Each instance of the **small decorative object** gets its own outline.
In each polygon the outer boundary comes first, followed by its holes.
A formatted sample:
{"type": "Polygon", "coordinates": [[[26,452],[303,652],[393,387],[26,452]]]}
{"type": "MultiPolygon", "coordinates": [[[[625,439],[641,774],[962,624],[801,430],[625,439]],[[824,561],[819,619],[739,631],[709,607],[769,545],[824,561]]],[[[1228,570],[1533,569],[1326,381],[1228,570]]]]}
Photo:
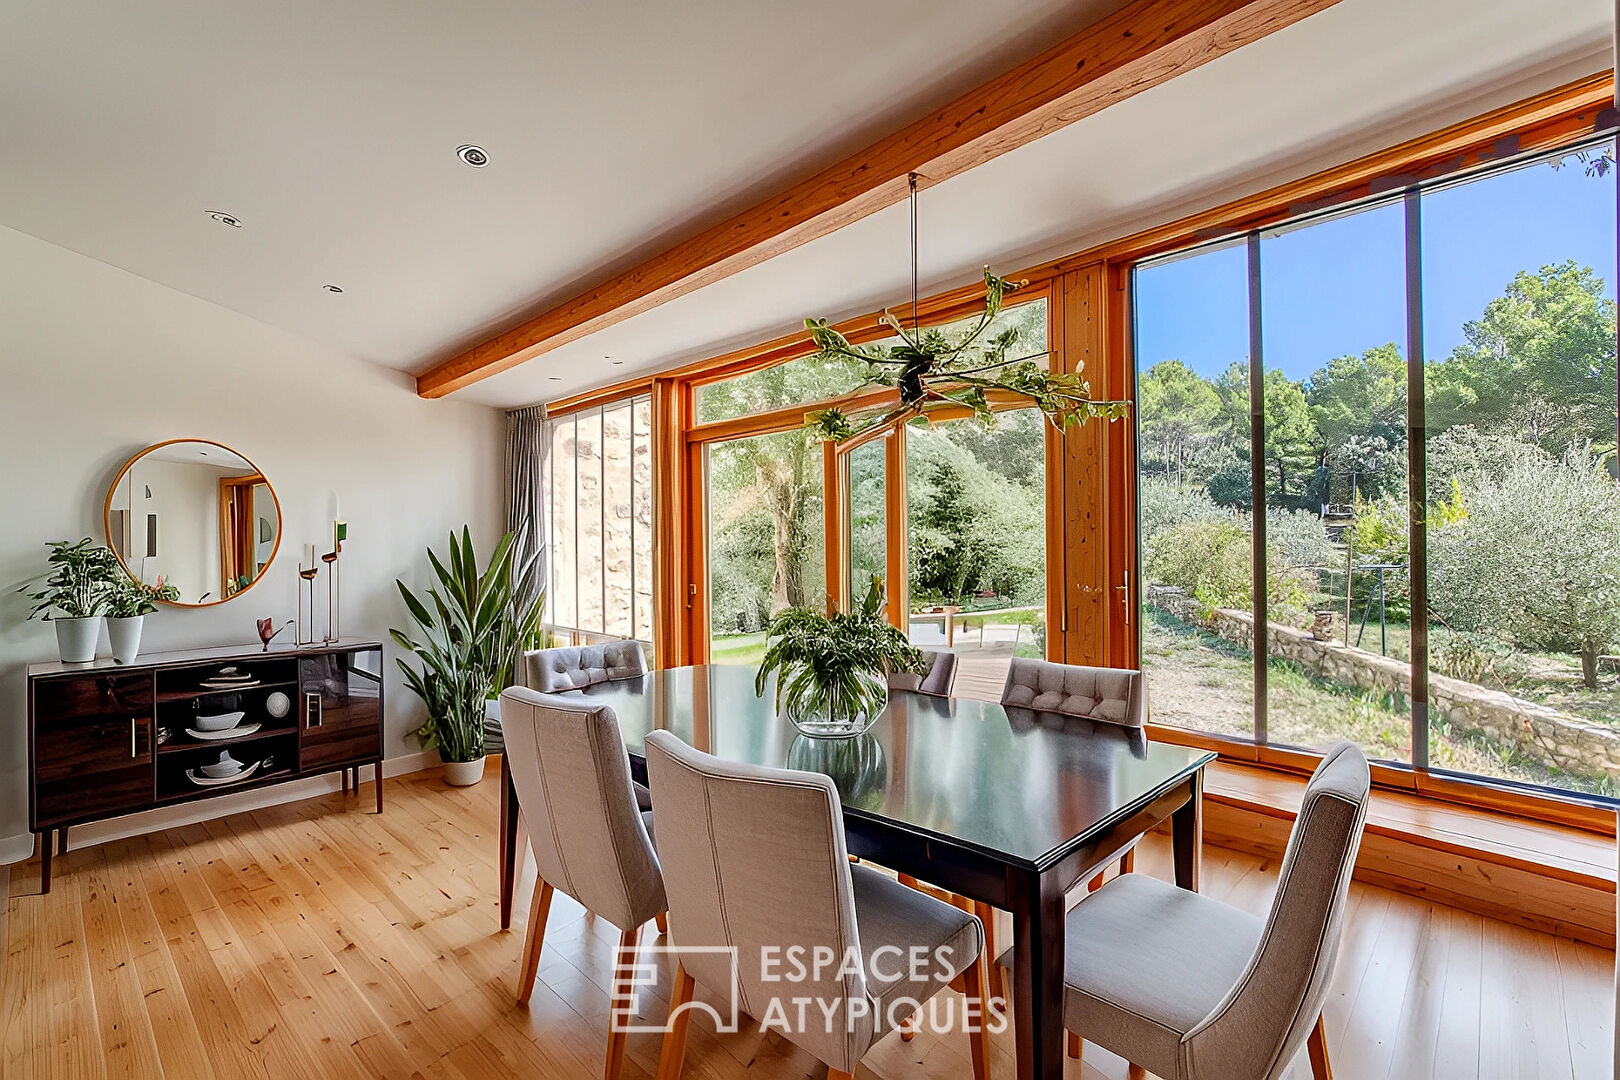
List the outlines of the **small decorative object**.
{"type": "Polygon", "coordinates": [[[222,751],[217,762],[212,764],[200,766],[199,771],[211,778],[219,778],[232,776],[240,772],[245,767],[242,763],[233,758],[229,751],[222,751]]]}
{"type": "Polygon", "coordinates": [[[338,552],[332,551],[321,556],[321,560],[328,565],[328,621],[327,632],[323,641],[327,643],[337,641],[335,613],[335,606],[338,552]]]}
{"type": "Polygon", "coordinates": [[[445,765],[469,765],[466,769],[446,769],[449,783],[475,783],[482,774],[486,704],[492,693],[511,684],[511,677],[522,649],[537,635],[544,604],[539,553],[520,558],[523,533],[509,533],[499,542],[485,570],[480,574],[470,531],[464,527],[460,538],[451,533],[449,566],[428,551],[433,583],[426,603],[402,581],[395,582],[421,640],[398,629],[389,631],[394,642],[419,662],[419,669],[406,663],[405,657],[395,658],[408,687],[426,703],[428,720],[413,733],[425,749],[437,748],[445,765]]]}
{"type": "Polygon", "coordinates": [[[1316,641],[1330,641],[1335,639],[1334,627],[1336,611],[1329,609],[1315,611],[1311,634],[1316,641]]]}
{"type": "Polygon", "coordinates": [[[156,740],[159,745],[167,743],[172,738],[172,732],[170,728],[166,726],[159,726],[156,730],[156,740]]]}
{"type": "Polygon", "coordinates": [[[36,602],[29,615],[51,621],[55,626],[61,662],[84,663],[94,659],[104,617],[111,610],[113,596],[125,576],[113,552],[87,537],[78,542],[57,541],[48,544],[50,569],[43,579],[28,582],[18,591],[25,591],[38,583],[39,588],[27,595],[36,602]]]}
{"type": "Polygon", "coordinates": [[[233,728],[243,719],[245,711],[233,711],[204,717],[200,715],[193,718],[194,729],[211,732],[220,731],[233,728]]]}
{"type": "Polygon", "coordinates": [[[255,674],[239,670],[235,665],[221,667],[217,673],[201,681],[200,687],[209,690],[230,691],[246,689],[259,685],[261,681],[255,674]]]}
{"type": "Polygon", "coordinates": [[[193,738],[202,741],[209,741],[238,738],[253,734],[263,726],[259,722],[234,726],[221,730],[206,730],[187,728],[186,733],[193,738]]]}
{"type": "Polygon", "coordinates": [[[268,651],[271,640],[290,624],[285,624],[278,628],[274,626],[274,620],[270,618],[259,618],[256,623],[256,628],[261,640],[264,651],[268,651]]]}
{"type": "Polygon", "coordinates": [[[256,762],[227,775],[219,776],[212,776],[206,771],[214,766],[204,766],[199,769],[188,769],[185,774],[189,781],[197,786],[207,787],[212,786],[224,786],[243,781],[262,768],[268,771],[272,763],[268,758],[261,762],[256,762]]]}
{"type": "Polygon", "coordinates": [[[300,562],[298,572],[300,580],[299,587],[297,624],[295,636],[298,645],[314,643],[314,582],[319,573],[320,565],[316,558],[314,546],[305,544],[303,557],[300,562]],[[308,616],[306,621],[306,591],[308,596],[307,605],[308,616]]]}
{"type": "Polygon", "coordinates": [[[886,309],[880,320],[899,336],[900,343],[889,347],[855,346],[824,320],[804,320],[821,358],[854,361],[868,365],[863,385],[898,389],[899,403],[890,407],[880,405],[860,411],[866,415],[853,419],[836,407],[806,415],[806,424],[826,440],[842,443],[879,431],[893,429],[940,407],[967,407],[987,429],[997,423],[987,392],[1009,393],[1029,399],[1061,431],[1091,418],[1121,419],[1128,414],[1129,401],[1092,401],[1089,384],[1080,372],[1053,372],[1034,362],[1048,354],[1046,350],[1019,357],[1007,357],[1018,336],[1012,328],[984,341],[979,340],[1003,308],[1005,297],[1028,283],[1004,280],[985,269],[985,311],[959,340],[952,341],[938,330],[921,331],[918,313],[916,198],[918,175],[911,175],[913,321],[910,330],[886,309]]]}
{"type": "Polygon", "coordinates": [[[875,577],[864,599],[854,611],[828,616],[809,608],[789,608],[774,618],[767,629],[768,648],[756,676],[756,694],[764,695],[770,674],[777,673],[775,705],[802,733],[813,738],[844,739],[867,732],[885,708],[888,696],[887,681],[890,673],[925,673],[929,662],[921,651],[910,644],[902,633],[883,619],[884,594],[881,580],[875,577]]]}
{"type": "Polygon", "coordinates": [[[279,691],[271,692],[266,698],[264,705],[267,713],[273,718],[280,719],[287,716],[290,710],[291,703],[288,695],[279,691]]]}

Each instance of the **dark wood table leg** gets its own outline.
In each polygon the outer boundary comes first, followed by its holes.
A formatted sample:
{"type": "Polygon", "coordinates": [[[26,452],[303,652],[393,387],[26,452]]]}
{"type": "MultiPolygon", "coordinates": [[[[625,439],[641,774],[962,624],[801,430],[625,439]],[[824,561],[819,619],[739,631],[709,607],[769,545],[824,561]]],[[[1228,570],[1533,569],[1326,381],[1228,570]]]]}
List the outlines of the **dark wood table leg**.
{"type": "Polygon", "coordinates": [[[39,834],[39,845],[41,853],[41,895],[48,894],[51,886],[52,848],[54,840],[54,831],[48,830],[39,834]]]}
{"type": "Polygon", "coordinates": [[[1010,906],[1014,923],[1013,999],[1017,1074],[1019,1080],[1062,1080],[1064,1067],[1063,989],[1064,983],[1064,896],[1057,875],[1011,872],[1009,878],[1010,906]]]}
{"type": "Polygon", "coordinates": [[[67,854],[69,849],[68,838],[68,827],[63,827],[57,831],[57,855],[63,855],[67,854]]]}
{"type": "MultiPolygon", "coordinates": [[[[383,763],[380,759],[373,763],[376,806],[376,812],[380,815],[383,811],[383,763]]],[[[359,770],[356,766],[356,788],[358,791],[359,775],[359,770]]]]}
{"type": "Polygon", "coordinates": [[[1202,835],[1202,798],[1204,775],[1200,768],[1189,780],[1190,796],[1188,802],[1173,812],[1172,821],[1175,884],[1181,888],[1197,892],[1200,886],[1202,835]]]}
{"type": "Polygon", "coordinates": [[[510,929],[513,895],[517,876],[518,854],[518,828],[519,806],[506,755],[501,754],[501,817],[499,829],[500,919],[501,930],[510,929]]]}

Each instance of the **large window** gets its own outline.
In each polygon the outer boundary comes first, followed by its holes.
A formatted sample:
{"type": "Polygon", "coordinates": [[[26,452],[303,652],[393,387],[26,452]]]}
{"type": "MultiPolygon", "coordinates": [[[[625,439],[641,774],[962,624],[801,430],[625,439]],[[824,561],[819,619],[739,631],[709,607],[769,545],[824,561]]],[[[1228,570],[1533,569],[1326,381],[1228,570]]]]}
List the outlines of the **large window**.
{"type": "Polygon", "coordinates": [[[653,632],[653,534],[651,404],[649,397],[637,397],[559,417],[550,422],[551,444],[543,476],[548,530],[547,620],[553,627],[589,636],[636,638],[650,644],[653,632]]]}
{"type": "Polygon", "coordinates": [[[1608,657],[1620,650],[1620,489],[1616,485],[1615,171],[1610,143],[1388,198],[1137,267],[1134,284],[1142,593],[1141,647],[1156,721],[1307,749],[1350,738],[1384,761],[1613,795],[1620,770],[1620,665],[1608,657]]]}

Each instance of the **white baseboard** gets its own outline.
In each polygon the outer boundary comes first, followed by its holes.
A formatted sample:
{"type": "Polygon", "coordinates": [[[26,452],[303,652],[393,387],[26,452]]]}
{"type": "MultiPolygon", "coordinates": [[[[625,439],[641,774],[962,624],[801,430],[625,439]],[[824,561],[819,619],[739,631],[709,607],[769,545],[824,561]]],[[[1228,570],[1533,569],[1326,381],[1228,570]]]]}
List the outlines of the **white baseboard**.
{"type": "MultiPolygon", "coordinates": [[[[68,839],[70,850],[223,817],[238,813],[299,801],[341,790],[340,773],[326,774],[204,800],[158,808],[116,818],[70,827],[68,839]]],[[[400,755],[383,761],[383,775],[389,777],[411,774],[440,764],[437,751],[400,755]]],[[[34,852],[35,836],[26,834],[0,839],[0,865],[25,861],[34,852]]],[[[364,782],[369,782],[370,769],[362,765],[361,775],[364,782]]]]}

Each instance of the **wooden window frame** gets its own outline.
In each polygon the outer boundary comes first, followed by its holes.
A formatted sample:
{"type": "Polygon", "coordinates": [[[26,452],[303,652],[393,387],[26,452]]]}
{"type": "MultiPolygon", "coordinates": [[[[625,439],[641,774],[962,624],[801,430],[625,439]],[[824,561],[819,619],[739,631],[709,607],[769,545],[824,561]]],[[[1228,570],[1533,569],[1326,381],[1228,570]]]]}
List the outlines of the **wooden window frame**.
{"type": "MultiPolygon", "coordinates": [[[[1031,282],[1019,300],[1047,296],[1052,364],[1062,371],[1085,369],[1096,397],[1135,399],[1131,342],[1130,271],[1138,261],[1436,179],[1461,175],[1501,160],[1567,147],[1620,126],[1612,72],[1602,72],[1317,173],[1012,274],[1031,282]]],[[[1047,449],[1048,653],[1060,661],[1133,666],[1138,662],[1132,616],[1139,608],[1136,572],[1135,423],[1092,424],[1061,434],[1049,431],[1047,449]]],[[[653,393],[656,484],[655,531],[659,660],[670,665],[693,663],[708,650],[706,520],[702,468],[706,443],[796,428],[815,403],[717,423],[695,424],[696,388],[812,354],[816,349],[801,330],[764,343],[553,402],[547,408],[554,415],[636,393],[653,393]]],[[[1510,782],[1434,775],[1421,768],[1379,764],[1372,768],[1377,785],[1614,835],[1614,806],[1572,793],[1516,789],[1510,782]]],[[[1149,732],[1156,739],[1212,748],[1234,760],[1297,773],[1315,768],[1319,754],[1154,725],[1149,732]]],[[[983,287],[976,283],[918,301],[918,319],[933,324],[971,313],[982,303],[983,287]]],[[[890,580],[905,580],[894,561],[903,558],[904,489],[889,483],[887,525],[890,580]]],[[[857,344],[889,335],[875,311],[837,324],[857,344]]],[[[903,476],[903,433],[889,441],[889,477],[903,476]]],[[[829,531],[828,567],[843,564],[843,533],[829,531]]],[[[868,389],[838,400],[845,404],[877,402],[894,392],[868,389]]],[[[824,477],[837,481],[838,463],[824,461],[824,477]]],[[[910,322],[911,306],[893,312],[910,322]]]]}

